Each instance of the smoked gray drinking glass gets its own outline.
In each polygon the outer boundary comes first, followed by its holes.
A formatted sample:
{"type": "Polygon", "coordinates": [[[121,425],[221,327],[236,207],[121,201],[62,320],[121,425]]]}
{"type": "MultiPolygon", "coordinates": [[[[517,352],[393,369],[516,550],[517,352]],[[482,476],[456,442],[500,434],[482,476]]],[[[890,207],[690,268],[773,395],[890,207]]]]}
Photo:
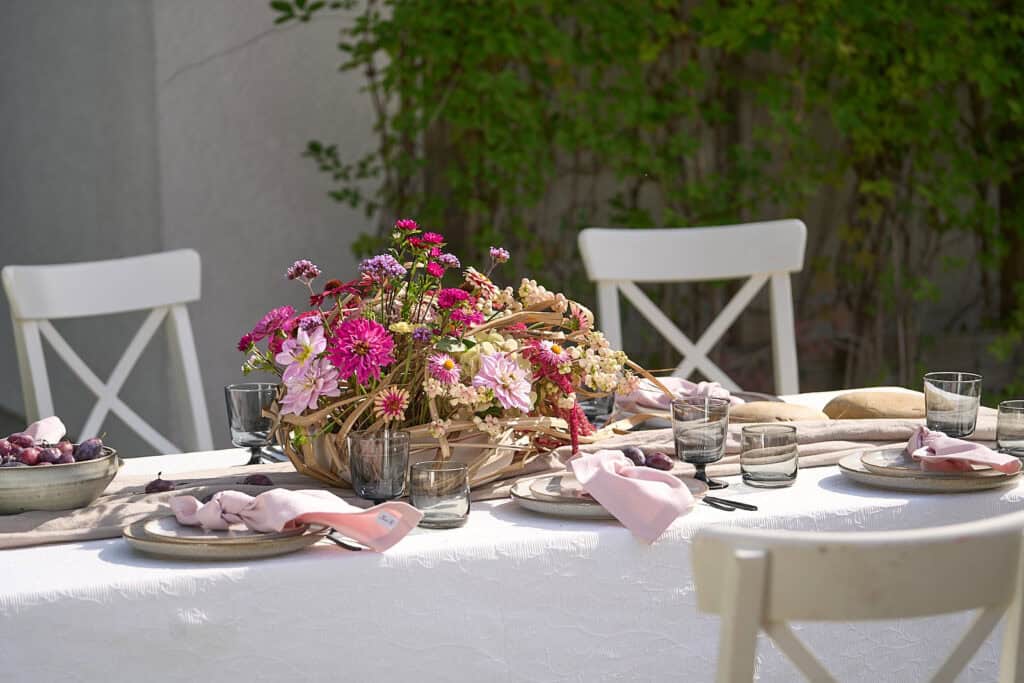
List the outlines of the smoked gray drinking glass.
{"type": "Polygon", "coordinates": [[[582,398],[578,401],[581,407],[587,420],[596,427],[600,427],[604,425],[613,412],[614,406],[614,392],[606,395],[582,398]]]}
{"type": "Polygon", "coordinates": [[[251,457],[247,464],[260,464],[262,449],[271,444],[273,436],[271,432],[272,422],[271,418],[264,415],[264,411],[270,407],[276,396],[277,384],[271,383],[241,383],[228,385],[224,389],[231,440],[236,447],[249,448],[251,457]]]}
{"type": "Polygon", "coordinates": [[[452,528],[462,526],[466,522],[470,509],[470,492],[468,467],[464,464],[447,461],[425,461],[414,464],[411,469],[410,480],[410,503],[424,514],[419,526],[431,528],[452,528]]]}
{"type": "Polygon", "coordinates": [[[740,467],[743,481],[752,486],[766,488],[780,488],[792,485],[796,479],[798,470],[797,431],[794,425],[755,425],[743,427],[741,431],[741,444],[740,467]]]}
{"type": "Polygon", "coordinates": [[[1024,459],[1024,400],[1009,400],[999,403],[998,408],[996,437],[998,450],[1003,453],[1024,459]]]}
{"type": "Polygon", "coordinates": [[[678,399],[671,402],[673,436],[677,458],[694,465],[696,470],[695,478],[706,483],[710,489],[726,488],[728,483],[709,479],[705,470],[707,464],[716,462],[723,457],[726,443],[730,401],[726,399],[698,396],[678,399]]]}
{"type": "Polygon", "coordinates": [[[347,438],[351,484],[357,496],[379,503],[398,498],[405,494],[407,486],[410,438],[408,432],[386,429],[373,432],[360,432],[350,433],[347,438]]]}
{"type": "Polygon", "coordinates": [[[923,377],[926,413],[926,421],[928,429],[940,431],[953,438],[961,438],[971,435],[975,429],[982,388],[982,375],[964,372],[930,372],[923,377]]]}

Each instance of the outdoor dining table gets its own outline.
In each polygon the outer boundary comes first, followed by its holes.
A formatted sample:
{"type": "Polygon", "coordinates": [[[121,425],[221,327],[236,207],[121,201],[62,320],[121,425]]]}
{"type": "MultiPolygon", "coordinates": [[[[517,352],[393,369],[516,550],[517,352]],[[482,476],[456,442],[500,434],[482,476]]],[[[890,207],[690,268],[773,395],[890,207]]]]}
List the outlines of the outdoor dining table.
{"type": "MultiPolygon", "coordinates": [[[[474,503],[467,525],[453,530],[417,529],[386,553],[347,550],[325,541],[292,555],[246,562],[196,562],[159,559],[134,552],[121,538],[0,551],[0,672],[7,681],[321,680],[486,681],[713,680],[716,663],[719,619],[697,612],[691,557],[692,539],[702,529],[718,524],[798,530],[856,531],[918,528],[968,521],[1016,511],[1024,505],[1024,483],[989,491],[941,495],[875,490],[852,483],[832,466],[802,470],[791,489],[751,489],[734,476],[723,496],[756,504],[760,510],[728,512],[701,505],[676,521],[654,545],[644,545],[615,521],[582,521],[539,516],[507,500],[474,503]]],[[[797,632],[840,680],[902,681],[927,679],[968,627],[971,614],[889,622],[795,625],[797,632]]],[[[136,474],[176,473],[245,463],[246,451],[228,450],[126,460],[123,470],[136,474]]],[[[758,680],[791,682],[800,676],[763,635],[758,649],[758,680]]],[[[997,676],[1001,627],[989,638],[959,680],[992,682],[997,676]]]]}

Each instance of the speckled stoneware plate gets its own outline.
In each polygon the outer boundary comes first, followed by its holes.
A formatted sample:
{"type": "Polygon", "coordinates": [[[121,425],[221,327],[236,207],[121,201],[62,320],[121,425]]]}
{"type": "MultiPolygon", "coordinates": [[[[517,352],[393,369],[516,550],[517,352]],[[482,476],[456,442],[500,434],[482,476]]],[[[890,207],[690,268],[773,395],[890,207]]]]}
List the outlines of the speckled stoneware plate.
{"type": "Polygon", "coordinates": [[[1010,475],[1002,473],[986,476],[967,476],[953,477],[945,476],[937,477],[931,474],[905,475],[881,474],[868,470],[861,460],[862,452],[857,452],[845,457],[838,463],[841,473],[855,482],[872,487],[911,492],[928,493],[951,493],[977,491],[991,489],[1017,482],[1020,472],[1010,475]]]}
{"type": "Polygon", "coordinates": [[[123,530],[123,538],[133,548],[144,553],[167,558],[206,561],[226,561],[256,559],[287,554],[297,551],[316,543],[326,536],[330,529],[320,526],[307,528],[302,533],[289,536],[257,539],[251,542],[226,542],[222,541],[186,542],[171,541],[150,535],[145,529],[146,521],[131,525],[123,530]]]}
{"type": "Polygon", "coordinates": [[[219,544],[264,542],[264,541],[301,535],[308,530],[308,524],[278,532],[260,532],[251,530],[243,525],[236,525],[226,530],[206,530],[200,527],[187,526],[179,524],[174,516],[166,516],[148,520],[143,523],[143,531],[155,540],[179,543],[215,543],[219,544]]]}
{"type": "Polygon", "coordinates": [[[939,472],[922,470],[919,462],[912,459],[906,452],[904,447],[891,447],[866,451],[861,454],[861,461],[865,469],[878,474],[894,476],[920,476],[957,478],[987,476],[1007,476],[1002,473],[994,470],[987,466],[975,465],[972,472],[939,472]]]}
{"type": "Polygon", "coordinates": [[[54,511],[72,509],[84,507],[100,496],[117,473],[120,463],[119,457],[114,449],[104,446],[102,456],[93,460],[73,463],[42,466],[8,467],[0,468],[0,515],[15,514],[27,511],[42,510],[54,511]]]}
{"type": "MultiPolygon", "coordinates": [[[[608,511],[583,490],[580,484],[572,474],[555,474],[518,482],[510,489],[513,500],[526,509],[543,514],[562,517],[585,519],[615,519],[608,511]]],[[[679,478],[695,498],[701,498],[708,490],[705,484],[691,478],[679,478]]]]}

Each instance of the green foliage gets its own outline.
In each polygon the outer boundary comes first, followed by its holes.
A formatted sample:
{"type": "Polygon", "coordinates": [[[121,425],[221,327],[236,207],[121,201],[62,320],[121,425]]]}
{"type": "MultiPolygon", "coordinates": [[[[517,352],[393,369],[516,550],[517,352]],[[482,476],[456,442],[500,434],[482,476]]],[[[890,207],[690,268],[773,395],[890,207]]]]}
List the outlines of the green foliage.
{"type": "MultiPolygon", "coordinates": [[[[1024,13],[1015,3],[998,1],[804,0],[569,2],[542,0],[459,1],[397,0],[333,3],[272,1],[277,23],[308,20],[320,10],[343,9],[342,69],[362,74],[376,114],[376,148],[361,159],[344,159],[333,145],[311,141],[305,152],[335,184],[330,197],[381,219],[381,233],[357,241],[358,252],[374,251],[393,216],[414,216],[427,225],[443,226],[451,242],[472,258],[491,244],[507,244],[523,271],[541,269],[558,286],[578,291],[585,287],[575,246],[577,230],[587,225],[615,223],[637,227],[711,224],[805,214],[812,203],[830,202],[837,220],[812,235],[802,287],[825,282],[826,293],[798,298],[802,320],[822,322],[819,338],[838,340],[831,348],[835,384],[853,384],[870,379],[917,383],[922,316],[944,296],[938,282],[950,273],[981,278],[990,325],[1005,331],[999,349],[1010,360],[1024,335],[1024,302],[1012,297],[1014,282],[1024,278],[1024,201],[1013,195],[1024,177],[1024,13]]],[[[704,285],[688,298],[662,287],[651,292],[677,318],[698,328],[725,293],[704,285]]]]}

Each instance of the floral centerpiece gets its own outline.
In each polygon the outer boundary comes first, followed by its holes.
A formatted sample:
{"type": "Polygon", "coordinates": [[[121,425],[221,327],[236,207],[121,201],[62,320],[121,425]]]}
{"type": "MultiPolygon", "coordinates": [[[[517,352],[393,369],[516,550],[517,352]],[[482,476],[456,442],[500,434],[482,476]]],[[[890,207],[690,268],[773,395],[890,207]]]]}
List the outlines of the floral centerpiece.
{"type": "Polygon", "coordinates": [[[360,277],[348,282],[330,280],[320,287],[314,285],[322,271],[308,259],[294,262],[286,277],[308,288],[310,309],[300,312],[289,306],[272,309],[237,345],[247,355],[244,370],[266,370],[279,374],[282,381],[275,413],[279,440],[298,469],[330,483],[343,484],[349,480],[345,436],[354,430],[406,429],[413,438],[412,452],[417,459],[460,457],[469,464],[474,484],[508,474],[538,452],[595,436],[579,404],[580,397],[633,391],[637,380],[624,353],[610,347],[587,308],[524,278],[517,289],[495,285],[491,273],[511,257],[505,249],[492,246],[486,271],[463,267],[458,257],[446,251],[443,235],[421,230],[415,221],[406,219],[395,222],[390,249],[359,264],[360,277]]]}

